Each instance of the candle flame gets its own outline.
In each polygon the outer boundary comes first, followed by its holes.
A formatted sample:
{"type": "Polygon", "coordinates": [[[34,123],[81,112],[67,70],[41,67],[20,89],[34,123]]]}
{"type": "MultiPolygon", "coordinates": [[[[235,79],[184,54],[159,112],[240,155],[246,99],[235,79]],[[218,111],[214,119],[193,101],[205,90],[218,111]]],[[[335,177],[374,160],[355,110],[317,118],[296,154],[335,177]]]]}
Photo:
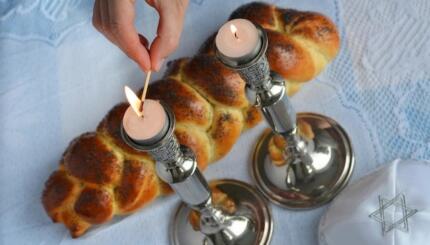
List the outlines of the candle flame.
{"type": "Polygon", "coordinates": [[[125,86],[124,89],[126,96],[127,99],[131,107],[136,114],[140,117],[144,116],[143,115],[143,113],[141,109],[142,105],[142,102],[134,92],[127,86],[125,86]]]}
{"type": "Polygon", "coordinates": [[[238,39],[237,32],[237,28],[234,24],[230,24],[230,29],[232,33],[235,37],[236,38],[238,39]]]}

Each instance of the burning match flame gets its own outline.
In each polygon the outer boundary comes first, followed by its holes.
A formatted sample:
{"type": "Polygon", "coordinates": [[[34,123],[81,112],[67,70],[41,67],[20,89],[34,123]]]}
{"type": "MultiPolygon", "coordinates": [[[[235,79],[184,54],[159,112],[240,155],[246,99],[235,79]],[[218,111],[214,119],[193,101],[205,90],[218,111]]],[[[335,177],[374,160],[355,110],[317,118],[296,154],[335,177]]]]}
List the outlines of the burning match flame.
{"type": "Polygon", "coordinates": [[[124,87],[124,88],[126,96],[127,99],[134,112],[140,117],[143,117],[142,104],[142,102],[132,90],[127,86],[124,87]]]}
{"type": "Polygon", "coordinates": [[[126,97],[128,101],[132,108],[139,117],[143,117],[144,116],[143,107],[148,87],[149,82],[151,75],[151,71],[149,71],[146,77],[141,99],[139,99],[135,93],[127,86],[124,87],[125,91],[126,97]]]}
{"type": "Polygon", "coordinates": [[[239,39],[237,35],[237,28],[234,24],[230,24],[230,29],[232,33],[235,37],[237,39],[239,39]]]}

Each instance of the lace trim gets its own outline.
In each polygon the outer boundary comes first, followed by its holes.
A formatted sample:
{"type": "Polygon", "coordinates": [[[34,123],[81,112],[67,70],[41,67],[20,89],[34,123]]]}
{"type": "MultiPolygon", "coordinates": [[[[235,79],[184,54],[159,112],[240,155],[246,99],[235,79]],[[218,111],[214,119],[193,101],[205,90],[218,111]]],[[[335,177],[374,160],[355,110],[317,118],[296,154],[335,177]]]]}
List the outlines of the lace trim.
{"type": "MultiPolygon", "coordinates": [[[[0,38],[9,38],[20,41],[33,40],[37,40],[45,42],[53,46],[58,46],[67,34],[76,28],[91,21],[92,15],[93,1],[85,0],[22,0],[18,2],[7,0],[0,0],[0,38]]],[[[191,0],[191,3],[199,6],[203,4],[205,0],[191,0]]]]}
{"type": "Polygon", "coordinates": [[[91,19],[93,2],[80,0],[25,0],[18,2],[4,0],[0,0],[0,24],[2,28],[0,30],[0,38],[10,38],[21,41],[28,40],[40,40],[52,45],[58,45],[65,36],[72,30],[78,26],[88,22],[91,19]]]}
{"type": "Polygon", "coordinates": [[[430,106],[430,76],[429,72],[430,64],[426,61],[430,54],[430,32],[427,27],[430,23],[425,17],[425,13],[430,10],[430,4],[423,0],[416,0],[412,3],[408,3],[396,1],[364,1],[354,2],[338,0],[334,0],[336,11],[335,21],[340,29],[342,44],[341,52],[330,67],[319,79],[335,89],[343,106],[356,112],[367,130],[376,153],[377,161],[384,162],[397,157],[405,158],[430,159],[430,106]],[[372,21],[362,21],[367,18],[372,21]],[[414,7],[403,7],[407,5],[414,7]]]}

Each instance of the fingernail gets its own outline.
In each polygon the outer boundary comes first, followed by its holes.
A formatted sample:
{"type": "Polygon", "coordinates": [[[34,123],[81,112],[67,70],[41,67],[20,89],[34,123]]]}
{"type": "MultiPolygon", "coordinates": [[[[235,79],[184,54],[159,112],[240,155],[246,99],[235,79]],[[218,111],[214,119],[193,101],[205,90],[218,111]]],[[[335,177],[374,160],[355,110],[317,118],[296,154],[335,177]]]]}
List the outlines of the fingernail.
{"type": "Polygon", "coordinates": [[[162,58],[158,63],[155,68],[156,71],[159,71],[163,64],[165,60],[165,58],[162,58]]]}

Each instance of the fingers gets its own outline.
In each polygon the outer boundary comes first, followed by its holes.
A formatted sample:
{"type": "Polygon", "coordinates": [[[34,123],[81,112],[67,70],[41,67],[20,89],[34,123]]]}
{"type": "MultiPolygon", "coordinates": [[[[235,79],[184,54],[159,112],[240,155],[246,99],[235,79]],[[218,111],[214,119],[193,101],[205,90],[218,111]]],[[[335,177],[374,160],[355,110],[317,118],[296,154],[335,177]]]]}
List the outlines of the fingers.
{"type": "Polygon", "coordinates": [[[100,4],[102,2],[99,0],[95,0],[95,2],[93,10],[93,14],[92,21],[93,25],[99,32],[104,33],[103,24],[101,17],[101,8],[100,4]]]}
{"type": "Polygon", "coordinates": [[[96,0],[93,12],[93,25],[111,41],[123,50],[129,57],[137,62],[141,68],[147,71],[151,69],[159,70],[165,58],[175,51],[179,43],[181,32],[182,32],[185,10],[188,4],[188,0],[146,0],[150,5],[157,9],[160,15],[160,19],[157,31],[157,36],[150,47],[150,56],[147,49],[147,39],[138,34],[134,26],[135,13],[133,0],[96,0]]]}
{"type": "Polygon", "coordinates": [[[148,51],[140,41],[146,40],[142,35],[143,39],[139,36],[134,26],[135,11],[134,10],[134,2],[122,0],[96,0],[93,13],[93,23],[97,30],[101,32],[112,42],[120,48],[144,70],[147,71],[151,69],[151,64],[148,51]]]}
{"type": "Polygon", "coordinates": [[[160,18],[158,27],[157,32],[157,36],[154,40],[150,48],[151,66],[154,70],[158,71],[161,67],[166,57],[175,51],[179,43],[182,30],[184,17],[186,8],[188,4],[188,0],[168,0],[170,1],[162,0],[154,0],[152,1],[146,1],[151,5],[159,12],[160,18]]]}
{"type": "Polygon", "coordinates": [[[128,56],[134,60],[146,71],[150,70],[151,66],[148,52],[144,46],[140,42],[139,36],[134,26],[134,20],[135,16],[134,5],[131,1],[117,0],[105,0],[108,4],[109,20],[110,30],[114,37],[118,45],[128,56]]]}
{"type": "Polygon", "coordinates": [[[116,42],[109,30],[109,18],[107,14],[106,15],[107,8],[106,1],[102,0],[95,0],[95,5],[93,11],[93,24],[98,31],[102,33],[105,37],[113,43],[116,44],[116,42]]]}

